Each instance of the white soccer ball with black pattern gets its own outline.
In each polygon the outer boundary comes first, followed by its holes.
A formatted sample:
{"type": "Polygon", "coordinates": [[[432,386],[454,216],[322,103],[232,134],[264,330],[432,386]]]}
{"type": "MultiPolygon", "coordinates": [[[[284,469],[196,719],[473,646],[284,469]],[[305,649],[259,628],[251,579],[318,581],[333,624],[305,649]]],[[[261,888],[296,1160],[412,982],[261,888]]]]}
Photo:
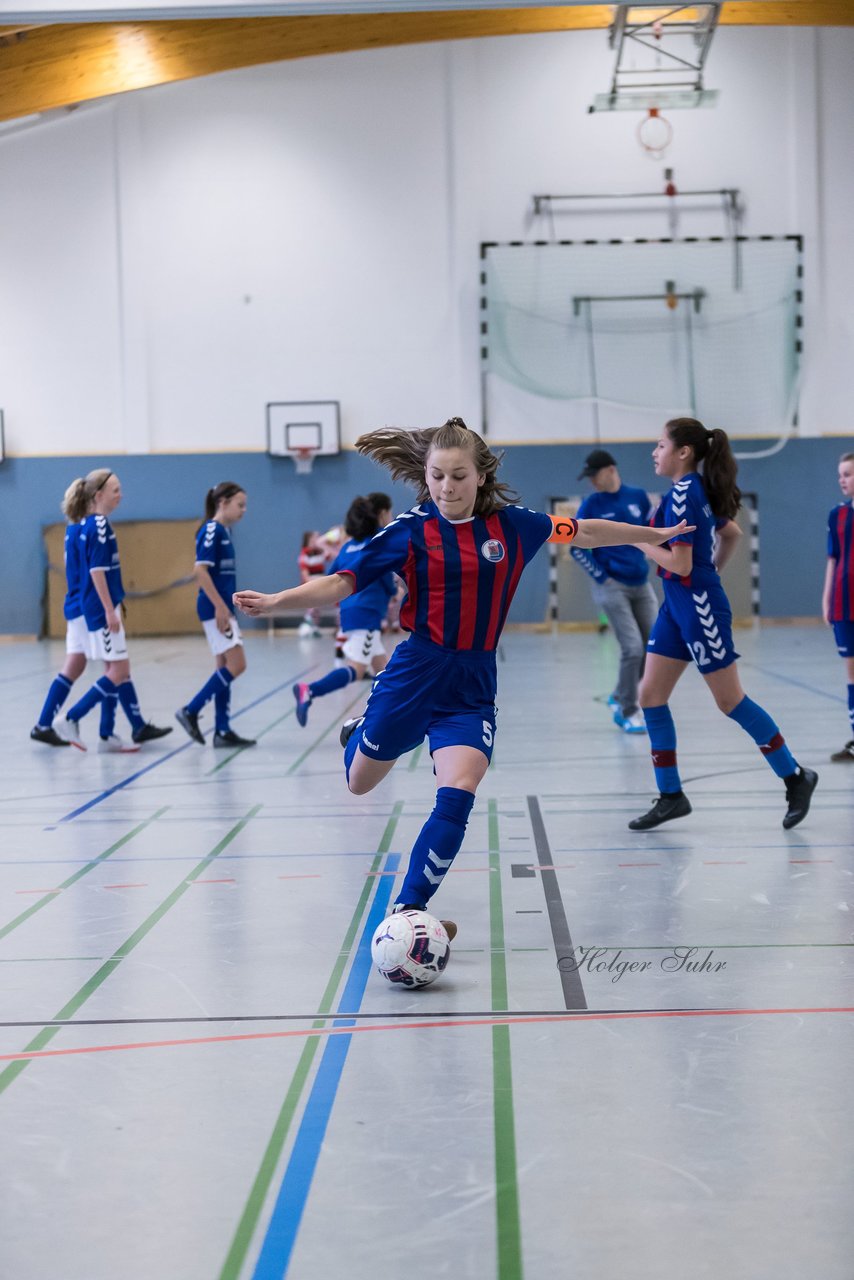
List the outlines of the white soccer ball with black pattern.
{"type": "Polygon", "coordinates": [[[450,953],[450,942],[447,932],[440,921],[425,911],[411,909],[393,914],[385,919],[376,930],[371,943],[372,958],[382,976],[391,983],[409,988],[426,986],[436,980],[446,967],[450,953]]]}

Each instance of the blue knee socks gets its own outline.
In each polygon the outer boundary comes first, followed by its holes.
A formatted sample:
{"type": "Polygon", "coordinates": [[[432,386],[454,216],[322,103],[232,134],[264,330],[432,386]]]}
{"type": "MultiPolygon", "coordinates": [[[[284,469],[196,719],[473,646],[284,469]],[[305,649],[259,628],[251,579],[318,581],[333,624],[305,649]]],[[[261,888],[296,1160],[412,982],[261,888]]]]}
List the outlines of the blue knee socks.
{"type": "Polygon", "coordinates": [[[230,706],[231,686],[235,676],[226,668],[220,668],[217,673],[220,682],[214,696],[215,710],[215,733],[227,733],[230,729],[230,706]]]}
{"type": "Polygon", "coordinates": [[[58,711],[64,703],[72,687],[73,682],[61,672],[53,679],[37,723],[38,727],[49,728],[58,711]]]}
{"type": "Polygon", "coordinates": [[[117,694],[117,686],[105,676],[102,676],[67,713],[68,720],[78,723],[99,702],[110,699],[117,694]]]}
{"type": "Polygon", "coordinates": [[[117,688],[118,698],[131,725],[132,730],[136,731],[144,727],[145,721],[141,715],[135,688],[132,681],[128,679],[120,684],[117,688]]]}
{"type": "Polygon", "coordinates": [[[321,697],[335,690],[346,686],[356,679],[356,672],[353,667],[346,665],[340,668],[333,669],[322,678],[309,684],[309,690],[312,698],[321,697]]]}
{"type": "Polygon", "coordinates": [[[796,772],[798,767],[776,724],[765,710],[746,696],[742,700],[728,715],[746,731],[756,743],[767,762],[778,777],[785,778],[796,772]]]}
{"type": "Polygon", "coordinates": [[[849,718],[852,737],[854,737],[854,684],[847,684],[848,708],[849,718]]]}
{"type": "Polygon", "coordinates": [[[198,715],[209,700],[216,697],[222,690],[227,690],[234,678],[226,667],[217,668],[205,684],[186,705],[186,709],[194,715],[198,715]]]}
{"type": "Polygon", "coordinates": [[[437,790],[435,807],[420,833],[411,852],[408,870],[396,902],[424,908],[441,883],[462,844],[467,823],[475,798],[473,793],[453,787],[441,787],[437,790]]]}
{"type": "Polygon", "coordinates": [[[655,778],[660,794],[671,794],[681,791],[681,781],[677,765],[675,725],[668,705],[664,704],[656,707],[643,708],[643,713],[648,732],[655,778]]]}

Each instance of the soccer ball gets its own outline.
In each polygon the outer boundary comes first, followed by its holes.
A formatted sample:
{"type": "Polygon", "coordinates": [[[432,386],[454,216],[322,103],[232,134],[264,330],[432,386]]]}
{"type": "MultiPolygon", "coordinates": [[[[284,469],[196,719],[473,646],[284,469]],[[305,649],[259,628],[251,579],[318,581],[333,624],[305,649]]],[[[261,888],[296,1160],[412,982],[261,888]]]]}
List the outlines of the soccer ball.
{"type": "Polygon", "coordinates": [[[443,972],[450,954],[450,943],[447,932],[440,921],[425,911],[411,909],[388,916],[376,930],[371,943],[372,957],[380,973],[391,983],[411,988],[429,985],[443,972]]]}

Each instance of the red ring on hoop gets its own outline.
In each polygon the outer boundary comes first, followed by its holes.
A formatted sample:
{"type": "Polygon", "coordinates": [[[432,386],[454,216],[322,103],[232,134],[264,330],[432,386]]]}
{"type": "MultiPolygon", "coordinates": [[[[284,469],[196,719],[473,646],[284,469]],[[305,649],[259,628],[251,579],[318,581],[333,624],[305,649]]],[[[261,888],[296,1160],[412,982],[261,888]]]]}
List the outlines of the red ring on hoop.
{"type": "Polygon", "coordinates": [[[649,107],[647,116],[640,121],[637,127],[636,134],[638,142],[647,155],[655,159],[660,159],[671,143],[673,135],[673,128],[669,120],[660,115],[659,108],[655,107],[649,107]],[[651,143],[644,139],[643,132],[644,128],[652,119],[664,126],[664,132],[661,142],[651,143]]]}

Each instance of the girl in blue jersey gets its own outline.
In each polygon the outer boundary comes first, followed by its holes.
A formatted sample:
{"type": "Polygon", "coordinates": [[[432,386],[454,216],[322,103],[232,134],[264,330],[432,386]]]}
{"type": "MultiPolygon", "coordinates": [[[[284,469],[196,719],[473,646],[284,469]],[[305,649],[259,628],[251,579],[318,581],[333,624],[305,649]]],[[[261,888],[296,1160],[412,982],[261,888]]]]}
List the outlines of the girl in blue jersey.
{"type": "MultiPolygon", "coordinates": [[[[82,522],[72,521],[68,515],[68,504],[76,490],[77,481],[66,492],[62,505],[63,514],[69,519],[64,536],[64,565],[67,587],[63,609],[66,625],[66,660],[61,671],[53,680],[38,720],[30,734],[32,739],[54,747],[68,747],[72,744],[57,733],[53,726],[53,721],[67,698],[73,685],[86,667],[88,650],[88,632],[81,604],[83,567],[81,556],[82,522]]],[[[103,700],[101,704],[101,723],[99,751],[135,751],[139,749],[135,744],[126,744],[113,732],[117,697],[113,696],[103,700]]]]}
{"type": "Polygon", "coordinates": [[[204,746],[204,735],[199,725],[199,715],[208,701],[213,699],[215,706],[215,729],[213,743],[214,748],[243,748],[255,745],[255,740],[242,737],[230,728],[230,686],[247,668],[241,632],[230,603],[236,585],[234,548],[231,539],[231,528],[245,516],[247,504],[245,489],[233,482],[223,482],[207,492],[205,500],[205,520],[197,531],[195,573],[199,585],[197,612],[215,660],[214,673],[189,703],[176,712],[176,718],[193,740],[204,746]]]}
{"type": "MultiPolygon", "coordinates": [[[[369,667],[376,675],[386,667],[388,659],[382,640],[382,626],[387,614],[390,599],[397,593],[394,573],[388,572],[363,590],[342,600],[340,606],[340,630],[346,637],[341,646],[342,665],[333,669],[320,679],[310,683],[298,683],[293,686],[298,724],[305,726],[312,701],[363,678],[369,667]]],[[[347,513],[344,526],[347,538],[329,569],[329,573],[344,572],[355,555],[362,551],[381,526],[379,517],[370,496],[354,498],[347,513]]]]}
{"type": "Polygon", "coordinates": [[[665,598],[649,640],[647,658],[640,690],[640,703],[648,729],[654,770],[660,794],[651,810],[628,824],[631,830],[647,830],[691,812],[691,805],[683,791],[676,761],[676,733],[668,702],[678,680],[693,659],[721,711],[735,721],[753,738],[770,767],[785,782],[787,810],[782,823],[787,830],[805,819],[818,778],[814,771],[799,767],[769,713],[746,696],[740,682],[732,636],[732,613],[717,572],[730,557],[741,530],[733,523],[741,500],[736,482],[737,466],[725,430],[708,430],[694,418],[677,418],[668,422],[653,452],[656,474],[674,482],[652,519],[656,527],[684,517],[695,528],[673,537],[667,546],[646,547],[646,554],[658,564],[665,598]]]}
{"type": "MultiPolygon", "coordinates": [[[[80,602],[87,629],[88,656],[105,662],[104,676],[53,726],[60,736],[81,750],[87,749],[80,736],[79,722],[95,706],[106,701],[113,711],[117,700],[131,723],[133,743],[137,746],[170,733],[172,728],[161,728],[145,721],[140,713],[137,695],[131,677],[125,634],[119,609],[125,594],[121,578],[117,541],[108,518],[120,503],[122,495],[119,478],[110,469],[99,469],[75,481],[66,494],[65,511],[71,521],[82,521],[80,535],[80,602]]],[[[124,745],[105,749],[134,750],[124,745]]],[[[102,717],[101,735],[104,740],[104,721],[102,717]]]]}
{"type": "Polygon", "coordinates": [[[436,805],[415,842],[395,910],[426,907],[459,850],[478,787],[490,763],[496,730],[496,647],[522,570],[542,546],[549,541],[591,546],[628,542],[657,545],[687,529],[684,520],[671,529],[652,529],[612,521],[560,519],[513,504],[516,495],[496,477],[500,458],[456,417],[438,428],[413,431],[386,429],[359,438],[356,448],[417,489],[418,503],[382,529],[346,567],[316,582],[269,595],[243,590],[234,596],[237,606],[255,617],[285,608],[333,604],[367,587],[392,569],[403,578],[409,591],[400,615],[401,627],[410,633],[375,682],[363,716],[344,726],[345,765],[349,791],[360,796],[370,791],[390,772],[398,757],[428,738],[437,781],[436,805]]]}
{"type": "Polygon", "coordinates": [[[854,763],[854,453],[846,453],[839,459],[838,478],[844,501],[831,510],[828,519],[828,557],[822,601],[822,611],[825,622],[833,628],[838,651],[845,664],[847,680],[847,697],[851,739],[838,751],[833,753],[830,758],[833,762],[854,763]]]}

